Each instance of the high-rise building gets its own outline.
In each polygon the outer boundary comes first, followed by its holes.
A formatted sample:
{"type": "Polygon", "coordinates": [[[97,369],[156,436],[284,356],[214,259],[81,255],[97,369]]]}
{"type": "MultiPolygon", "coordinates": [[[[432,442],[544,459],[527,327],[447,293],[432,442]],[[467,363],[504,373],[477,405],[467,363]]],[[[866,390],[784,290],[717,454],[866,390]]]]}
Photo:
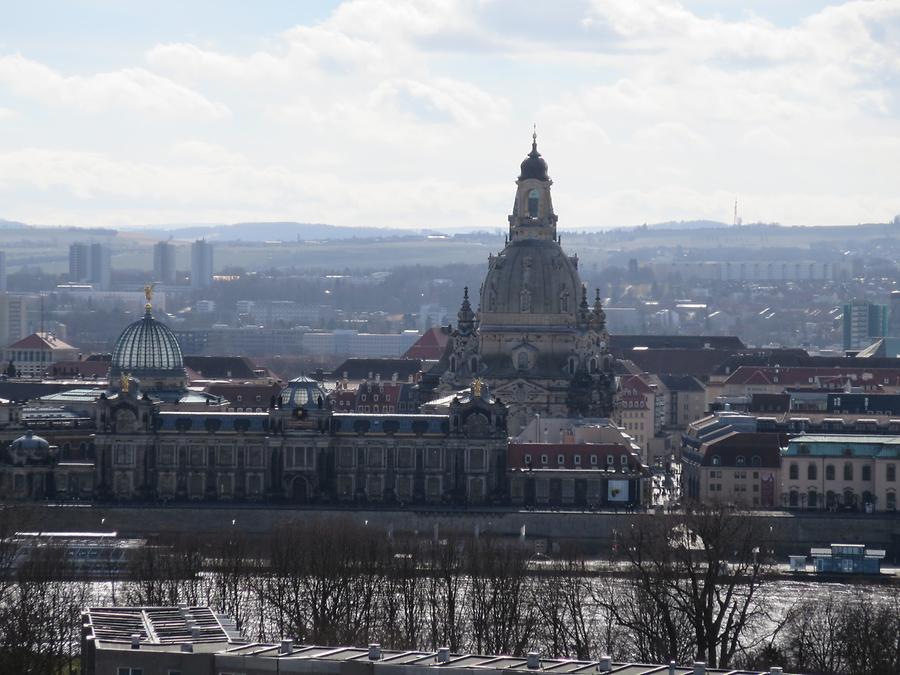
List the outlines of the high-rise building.
{"type": "Polygon", "coordinates": [[[159,242],[154,245],[154,280],[163,284],[170,285],[174,285],[176,281],[176,247],[170,242],[159,242]]]}
{"type": "Polygon", "coordinates": [[[28,296],[10,294],[3,291],[0,295],[0,346],[5,346],[11,343],[23,339],[28,333],[28,296]]]}
{"type": "Polygon", "coordinates": [[[871,344],[874,339],[885,337],[888,333],[888,309],[886,305],[873,303],[866,301],[853,301],[843,306],[843,349],[848,350],[858,350],[863,349],[871,344]]]}
{"type": "Polygon", "coordinates": [[[6,254],[4,251],[0,251],[0,292],[7,292],[7,269],[6,254]]]}
{"type": "Polygon", "coordinates": [[[211,285],[213,273],[213,251],[212,244],[201,239],[194,242],[191,248],[191,287],[195,289],[207,288],[211,285]]]}
{"type": "Polygon", "coordinates": [[[889,330],[888,335],[892,337],[900,337],[900,291],[892,291],[890,297],[888,325],[889,330]]]}
{"type": "Polygon", "coordinates": [[[110,285],[111,274],[110,251],[108,246],[98,243],[87,244],[83,243],[72,243],[69,249],[69,277],[71,282],[80,283],[89,283],[100,289],[108,289],[110,285]]]}

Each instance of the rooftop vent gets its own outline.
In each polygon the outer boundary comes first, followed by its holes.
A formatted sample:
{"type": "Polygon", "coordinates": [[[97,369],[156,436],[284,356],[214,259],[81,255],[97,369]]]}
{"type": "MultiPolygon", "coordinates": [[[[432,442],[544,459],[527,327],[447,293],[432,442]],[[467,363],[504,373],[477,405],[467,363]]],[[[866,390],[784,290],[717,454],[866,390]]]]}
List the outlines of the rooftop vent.
{"type": "Polygon", "coordinates": [[[539,652],[533,651],[528,653],[527,658],[527,667],[530,669],[540,669],[540,656],[539,652]]]}
{"type": "Polygon", "coordinates": [[[377,661],[381,659],[381,645],[377,643],[371,643],[368,648],[368,656],[369,660],[373,661],[377,661]]]}
{"type": "Polygon", "coordinates": [[[612,669],[612,660],[611,656],[607,655],[601,656],[599,661],[597,667],[598,672],[610,672],[612,669]]]}
{"type": "Polygon", "coordinates": [[[706,663],[697,661],[693,665],[693,671],[694,675],[706,675],[706,663]]]}
{"type": "Polygon", "coordinates": [[[285,638],[281,640],[279,651],[280,654],[292,654],[293,643],[292,639],[285,638]]]}
{"type": "Polygon", "coordinates": [[[131,636],[131,649],[140,649],[140,633],[132,633],[131,636]]]}
{"type": "Polygon", "coordinates": [[[773,666],[770,670],[770,675],[782,675],[783,671],[782,667],[777,666],[773,666]]]}
{"type": "Polygon", "coordinates": [[[442,647],[438,649],[437,658],[437,663],[445,663],[449,662],[450,658],[450,649],[447,647],[442,647]]]}
{"type": "Polygon", "coordinates": [[[670,661],[668,668],[668,675],[676,675],[676,662],[674,661],[670,661]]]}
{"type": "Polygon", "coordinates": [[[200,639],[202,635],[202,629],[198,626],[194,625],[191,629],[191,635],[192,639],[196,640],[200,639]]]}

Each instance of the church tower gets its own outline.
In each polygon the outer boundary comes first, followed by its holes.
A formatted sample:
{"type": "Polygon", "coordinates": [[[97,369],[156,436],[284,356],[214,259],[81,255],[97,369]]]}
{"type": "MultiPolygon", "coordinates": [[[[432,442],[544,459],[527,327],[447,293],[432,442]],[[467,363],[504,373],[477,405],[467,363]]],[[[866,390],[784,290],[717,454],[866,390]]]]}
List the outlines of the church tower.
{"type": "Polygon", "coordinates": [[[488,384],[493,394],[510,406],[509,429],[514,435],[536,415],[559,417],[574,416],[608,417],[612,412],[614,381],[604,315],[598,296],[592,309],[588,304],[587,291],[580,279],[577,256],[567,256],[560,246],[547,163],[538,151],[534,135],[531,150],[520,166],[506,246],[498,255],[489,257],[489,269],[481,289],[478,312],[473,317],[466,289],[456,330],[452,333],[446,356],[438,366],[442,369],[441,390],[445,392],[467,386],[476,376],[488,384]]]}

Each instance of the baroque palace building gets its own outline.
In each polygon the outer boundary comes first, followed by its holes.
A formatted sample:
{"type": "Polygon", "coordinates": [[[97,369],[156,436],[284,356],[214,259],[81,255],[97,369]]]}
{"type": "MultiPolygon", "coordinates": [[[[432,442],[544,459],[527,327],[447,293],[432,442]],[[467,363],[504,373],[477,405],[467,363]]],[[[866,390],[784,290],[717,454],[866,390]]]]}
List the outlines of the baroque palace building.
{"type": "Polygon", "coordinates": [[[592,306],[579,274],[577,256],[568,256],[561,247],[550,191],[552,185],[546,162],[538,152],[535,135],[530,153],[521,164],[506,245],[498,255],[489,257],[489,269],[481,288],[478,312],[472,310],[466,288],[456,327],[441,360],[423,381],[423,390],[446,393],[463,388],[475,378],[483,380],[508,407],[510,433],[518,433],[536,414],[551,417],[611,417],[616,387],[604,313],[597,293],[592,306]]]}

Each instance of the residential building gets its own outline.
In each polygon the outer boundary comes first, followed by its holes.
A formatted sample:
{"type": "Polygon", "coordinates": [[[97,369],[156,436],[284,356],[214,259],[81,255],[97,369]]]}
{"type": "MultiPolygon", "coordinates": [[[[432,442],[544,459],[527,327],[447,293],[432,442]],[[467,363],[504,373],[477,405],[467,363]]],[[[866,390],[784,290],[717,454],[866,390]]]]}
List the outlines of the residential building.
{"type": "Polygon", "coordinates": [[[177,276],[176,263],[176,247],[172,242],[168,241],[156,243],[153,248],[154,270],[154,281],[167,285],[175,285],[177,276]]]}
{"type": "Polygon", "coordinates": [[[72,243],[69,248],[69,281],[73,283],[87,283],[99,289],[104,290],[109,288],[111,279],[110,249],[107,245],[98,243],[72,243]]]}
{"type": "Polygon", "coordinates": [[[869,346],[874,340],[888,335],[888,309],[886,305],[873,303],[866,301],[854,301],[843,305],[842,317],[843,335],[843,349],[848,350],[861,350],[869,346]]]}
{"type": "Polygon", "coordinates": [[[900,435],[883,436],[871,435],[806,434],[792,438],[782,452],[781,505],[786,507],[823,510],[882,511],[897,511],[898,475],[900,468],[900,435]]]}
{"type": "Polygon", "coordinates": [[[780,468],[781,464],[780,450],[785,438],[782,434],[739,431],[730,431],[724,435],[702,443],[698,449],[687,448],[682,450],[682,488],[685,499],[706,504],[732,504],[746,508],[770,508],[780,506],[781,482],[780,468]]]}
{"type": "Polygon", "coordinates": [[[26,377],[41,377],[47,372],[51,371],[54,364],[59,362],[76,360],[79,354],[78,349],[57,338],[52,333],[35,333],[9,345],[3,352],[3,364],[13,364],[19,376],[26,377]]]}
{"type": "Polygon", "coordinates": [[[202,239],[194,242],[191,247],[191,289],[201,289],[208,288],[212,283],[214,266],[213,261],[213,244],[202,239]]]}
{"type": "Polygon", "coordinates": [[[19,340],[27,335],[28,323],[28,310],[29,300],[28,296],[11,294],[6,292],[0,292],[0,344],[8,344],[19,340]]]}

